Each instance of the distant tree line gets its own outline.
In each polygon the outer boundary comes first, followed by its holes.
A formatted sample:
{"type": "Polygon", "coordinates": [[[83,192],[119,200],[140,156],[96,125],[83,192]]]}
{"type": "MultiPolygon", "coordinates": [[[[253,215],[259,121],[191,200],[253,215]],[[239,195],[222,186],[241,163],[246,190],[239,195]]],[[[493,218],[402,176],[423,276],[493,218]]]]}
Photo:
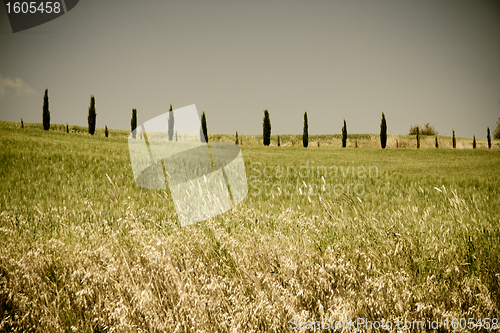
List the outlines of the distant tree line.
{"type": "MultiPolygon", "coordinates": [[[[420,148],[420,135],[428,136],[435,135],[435,148],[439,147],[437,135],[438,131],[429,122],[422,127],[415,125],[410,126],[409,135],[416,135],[417,148],[420,148]]],[[[88,109],[88,130],[89,134],[94,135],[96,126],[96,119],[97,115],[96,111],[94,94],[90,96],[90,105],[88,109]]],[[[44,94],[42,112],[42,122],[44,130],[50,130],[50,118],[48,88],[46,88],[44,94]]],[[[271,125],[270,116],[268,110],[264,110],[263,127],[263,142],[264,146],[269,146],[271,141],[271,125]]],[[[387,121],[383,112],[380,127],[380,140],[381,148],[386,148],[387,142],[387,121]]],[[[309,145],[309,133],[307,112],[305,112],[302,139],[303,147],[307,148],[309,145]]],[[[200,137],[201,141],[208,142],[208,137],[207,124],[205,112],[203,112],[201,119],[200,137]]],[[[168,123],[168,136],[170,141],[173,141],[174,127],[174,121],[172,105],[170,104],[168,123]]],[[[132,108],[131,126],[131,130],[133,138],[137,137],[135,131],[137,127],[137,110],[132,108]]],[[[344,118],[342,130],[342,147],[345,148],[347,144],[347,126],[344,118]]],[[[497,126],[493,133],[493,139],[500,139],[500,117],[497,122],[497,126]]],[[[487,131],[487,140],[488,148],[491,148],[491,138],[490,129],[488,126],[487,131]]],[[[236,130],[235,144],[242,144],[243,140],[243,136],[239,136],[236,130]]],[[[452,146],[456,149],[456,141],[455,132],[453,129],[452,134],[452,146]]],[[[105,124],[104,136],[108,137],[109,131],[105,124]]],[[[472,145],[476,149],[476,140],[474,134],[472,145]]],[[[21,117],[21,128],[24,128],[24,122],[21,117]]],[[[69,133],[69,127],[66,123],[66,132],[69,133]]],[[[280,139],[278,135],[278,146],[281,146],[280,139]]],[[[177,141],[177,132],[174,139],[177,141]]]]}

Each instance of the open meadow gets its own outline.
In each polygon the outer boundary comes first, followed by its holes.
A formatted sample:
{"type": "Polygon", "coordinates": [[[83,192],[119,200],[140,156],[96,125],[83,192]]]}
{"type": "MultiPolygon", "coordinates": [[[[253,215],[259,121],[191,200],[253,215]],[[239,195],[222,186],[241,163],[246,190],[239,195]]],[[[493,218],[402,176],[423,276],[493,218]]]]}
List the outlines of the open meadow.
{"type": "MultiPolygon", "coordinates": [[[[64,126],[55,125],[47,132],[39,125],[0,121],[0,331],[91,332],[289,332],[301,322],[365,320],[425,322],[438,319],[441,331],[446,331],[445,319],[464,318],[499,320],[500,316],[500,140],[494,140],[492,149],[487,148],[484,140],[478,140],[478,149],[471,149],[471,139],[458,138],[458,150],[450,148],[452,138],[439,136],[440,148],[434,148],[434,137],[422,139],[422,149],[416,149],[411,136],[388,136],[388,149],[379,149],[378,135],[349,135],[348,148],[340,148],[340,136],[309,136],[310,148],[300,147],[300,136],[281,136],[281,148],[273,135],[271,147],[259,145],[259,136],[244,136],[241,148],[246,168],[248,195],[242,203],[226,213],[194,225],[180,227],[169,191],[137,188],[133,177],[127,143],[128,131],[111,130],[107,138],[99,128],[93,137],[74,125],[67,134],[64,126]]],[[[218,135],[209,139],[234,142],[234,136],[218,135]]],[[[411,331],[428,331],[428,326],[411,331]]]]}

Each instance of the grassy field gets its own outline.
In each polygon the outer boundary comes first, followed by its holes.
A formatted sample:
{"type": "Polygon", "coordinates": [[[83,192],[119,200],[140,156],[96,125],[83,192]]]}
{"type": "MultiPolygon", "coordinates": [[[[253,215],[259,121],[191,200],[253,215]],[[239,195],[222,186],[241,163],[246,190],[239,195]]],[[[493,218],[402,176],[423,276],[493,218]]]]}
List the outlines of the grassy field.
{"type": "MultiPolygon", "coordinates": [[[[387,150],[378,149],[378,135],[352,135],[347,149],[340,148],[340,136],[310,136],[311,148],[302,148],[300,136],[280,136],[283,146],[264,147],[258,144],[259,136],[244,136],[242,148],[250,191],[246,199],[234,209],[209,220],[181,229],[168,191],[140,189],[134,184],[127,144],[128,131],[111,130],[107,139],[100,128],[93,137],[85,133],[85,129],[72,126],[69,134],[62,125],[45,133],[39,124],[27,124],[21,130],[18,123],[0,122],[0,244],[0,331],[134,332],[139,331],[193,332],[289,332],[301,321],[347,321],[362,318],[373,321],[419,321],[438,320],[444,332],[443,322],[455,318],[500,318],[500,153],[498,140],[487,150],[484,140],[478,140],[478,149],[449,149],[451,138],[439,136],[441,149],[434,148],[434,137],[423,139],[422,149],[399,149],[415,143],[411,136],[389,136],[387,150]]],[[[234,142],[234,135],[211,135],[212,140],[234,142]]],[[[458,138],[458,148],[471,148],[470,139],[458,138]]]]}

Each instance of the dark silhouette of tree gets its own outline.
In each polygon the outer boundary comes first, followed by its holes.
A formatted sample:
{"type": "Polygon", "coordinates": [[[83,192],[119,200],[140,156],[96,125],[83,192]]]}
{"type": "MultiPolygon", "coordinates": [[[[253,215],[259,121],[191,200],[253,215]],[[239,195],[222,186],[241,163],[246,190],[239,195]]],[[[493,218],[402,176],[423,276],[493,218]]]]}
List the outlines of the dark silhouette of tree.
{"type": "Polygon", "coordinates": [[[382,113],[382,118],[380,128],[380,132],[381,148],[383,148],[383,150],[386,146],[387,140],[387,128],[386,119],[384,113],[382,113]]]}
{"type": "Polygon", "coordinates": [[[417,126],[416,132],[417,148],[418,150],[420,147],[420,138],[419,127],[417,126]]]}
{"type": "Polygon", "coordinates": [[[264,110],[263,127],[263,143],[265,146],[269,146],[270,145],[271,131],[271,125],[270,118],[268,110],[264,110]]]}
{"type": "Polygon", "coordinates": [[[453,130],[452,142],[453,148],[456,148],[456,142],[455,131],[453,130]]]}
{"type": "Polygon", "coordinates": [[[303,135],[303,147],[308,147],[308,123],[307,112],[305,112],[304,115],[303,135]]]}
{"type": "Polygon", "coordinates": [[[473,137],[473,149],[477,148],[476,147],[476,143],[475,134],[473,137]]]}
{"type": "Polygon", "coordinates": [[[88,114],[88,128],[89,134],[94,135],[95,131],[96,123],[96,114],[95,103],[95,99],[93,95],[91,95],[91,99],[88,114]]]}
{"type": "Polygon", "coordinates": [[[487,131],[487,136],[488,148],[491,148],[491,141],[490,130],[488,126],[487,131]]]}
{"type": "Polygon", "coordinates": [[[44,130],[49,130],[50,128],[50,117],[49,104],[48,89],[46,88],[44,96],[43,109],[42,115],[43,125],[44,130]]]}
{"type": "Polygon", "coordinates": [[[342,128],[342,147],[344,148],[346,147],[347,137],[347,128],[345,118],[344,120],[344,124],[342,128]]]}
{"type": "Polygon", "coordinates": [[[203,142],[207,142],[208,144],[208,134],[207,127],[206,116],[204,112],[202,113],[201,124],[201,136],[202,134],[201,141],[203,142]]]}
{"type": "MultiPolygon", "coordinates": [[[[107,126],[105,124],[105,137],[108,137],[109,134],[107,126]]],[[[134,137],[135,139],[135,136],[134,137]]]]}
{"type": "Polygon", "coordinates": [[[132,109],[131,126],[132,137],[135,139],[136,137],[136,133],[134,131],[137,127],[137,111],[136,109],[132,109]]]}

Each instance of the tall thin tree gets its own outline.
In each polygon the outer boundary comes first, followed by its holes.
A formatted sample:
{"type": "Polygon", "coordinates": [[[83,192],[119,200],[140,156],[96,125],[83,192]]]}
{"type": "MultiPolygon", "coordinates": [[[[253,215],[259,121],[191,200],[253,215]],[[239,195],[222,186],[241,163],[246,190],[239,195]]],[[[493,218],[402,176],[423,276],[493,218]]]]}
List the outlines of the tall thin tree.
{"type": "Polygon", "coordinates": [[[21,120],[21,128],[24,128],[24,123],[22,117],[21,120]]]}
{"type": "Polygon", "coordinates": [[[487,136],[488,148],[491,148],[491,141],[490,130],[488,126],[487,131],[487,136]]]}
{"type": "Polygon", "coordinates": [[[436,148],[440,147],[438,145],[438,139],[436,135],[435,140],[435,148],[436,148]]]}
{"type": "Polygon", "coordinates": [[[278,134],[278,146],[279,148],[281,144],[280,143],[280,137],[278,134]]]}
{"type": "Polygon", "coordinates": [[[135,130],[137,127],[137,111],[136,109],[132,109],[131,126],[132,137],[135,139],[136,138],[136,134],[135,130]]]}
{"type": "Polygon", "coordinates": [[[347,137],[347,128],[345,119],[344,118],[344,123],[342,129],[342,147],[344,148],[346,147],[347,137]]]}
{"type": "Polygon", "coordinates": [[[476,143],[475,134],[473,137],[473,149],[477,148],[476,147],[476,143]]]}
{"type": "Polygon", "coordinates": [[[386,119],[384,113],[382,113],[382,118],[380,128],[380,132],[381,148],[383,148],[383,150],[386,146],[387,140],[387,128],[386,119]]]}
{"type": "Polygon", "coordinates": [[[208,136],[207,125],[206,116],[204,112],[202,113],[201,122],[201,141],[203,142],[207,142],[208,144],[208,136]]]}
{"type": "MultiPolygon", "coordinates": [[[[107,126],[106,124],[105,126],[105,137],[108,137],[109,133],[107,126]]],[[[135,136],[134,137],[135,139],[135,136]]]]}
{"type": "Polygon", "coordinates": [[[263,127],[263,143],[265,146],[269,146],[270,145],[271,131],[271,125],[270,118],[268,110],[264,110],[263,127]]]}
{"type": "Polygon", "coordinates": [[[235,144],[238,145],[238,133],[236,130],[235,140],[235,144]]]}
{"type": "Polygon", "coordinates": [[[94,135],[95,131],[96,123],[96,114],[95,103],[95,99],[93,95],[91,95],[90,105],[88,111],[88,128],[89,134],[94,135]]]}
{"type": "Polygon", "coordinates": [[[44,96],[43,109],[42,115],[43,125],[44,130],[49,130],[50,128],[50,117],[49,104],[48,89],[46,88],[44,96]]]}
{"type": "Polygon", "coordinates": [[[304,115],[303,133],[303,147],[308,147],[308,123],[307,112],[305,112],[304,115]]]}
{"type": "Polygon", "coordinates": [[[418,150],[420,147],[420,133],[419,128],[417,125],[416,132],[417,148],[418,150]]]}
{"type": "Polygon", "coordinates": [[[168,122],[168,133],[169,141],[172,141],[174,132],[174,116],[172,106],[170,103],[169,115],[168,122]]]}
{"type": "Polygon", "coordinates": [[[456,141],[455,132],[453,129],[452,142],[453,148],[456,148],[456,141]]]}

